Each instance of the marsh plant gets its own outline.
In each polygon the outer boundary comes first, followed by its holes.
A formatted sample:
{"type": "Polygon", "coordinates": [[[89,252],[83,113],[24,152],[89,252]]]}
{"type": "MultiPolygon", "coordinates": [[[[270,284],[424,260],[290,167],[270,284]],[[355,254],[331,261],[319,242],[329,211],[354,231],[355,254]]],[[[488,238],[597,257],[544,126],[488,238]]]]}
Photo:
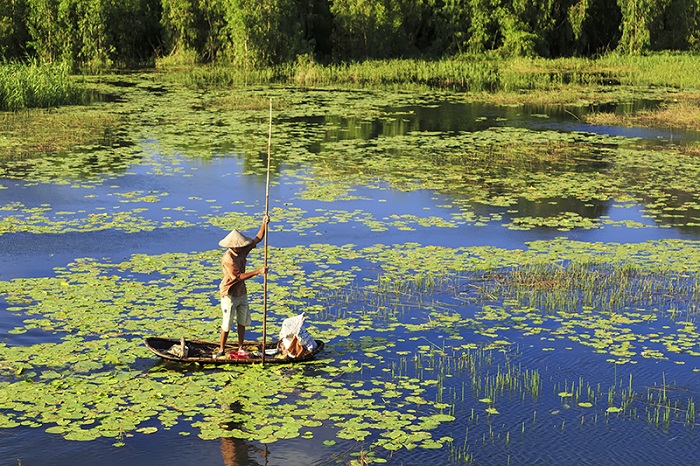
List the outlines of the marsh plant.
{"type": "Polygon", "coordinates": [[[75,78],[70,75],[68,66],[61,64],[46,66],[38,63],[28,64],[14,63],[16,64],[0,64],[0,111],[15,111],[20,109],[37,107],[46,108],[86,102],[86,90],[76,82],[75,78]]]}
{"type": "Polygon", "coordinates": [[[493,295],[508,299],[548,312],[559,311],[574,312],[580,309],[596,309],[600,311],[613,313],[621,309],[638,308],[664,309],[685,308],[700,299],[700,284],[694,274],[673,271],[663,272],[650,271],[631,263],[603,263],[583,260],[556,264],[548,263],[526,265],[506,271],[485,273],[477,280],[482,283],[481,290],[485,296],[493,295]]]}

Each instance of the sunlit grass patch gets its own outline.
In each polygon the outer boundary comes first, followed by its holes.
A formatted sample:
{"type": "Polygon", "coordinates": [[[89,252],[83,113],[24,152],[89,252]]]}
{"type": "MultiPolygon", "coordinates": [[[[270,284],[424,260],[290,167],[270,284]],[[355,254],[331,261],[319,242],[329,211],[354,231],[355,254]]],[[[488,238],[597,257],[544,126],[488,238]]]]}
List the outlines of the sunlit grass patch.
{"type": "Polygon", "coordinates": [[[200,65],[193,65],[186,60],[182,62],[171,64],[164,61],[158,65],[164,72],[158,75],[165,81],[178,83],[193,87],[204,88],[227,88],[231,86],[242,86],[275,83],[281,71],[274,68],[244,68],[214,65],[210,66],[200,65]]]}
{"type": "Polygon", "coordinates": [[[697,72],[698,56],[692,53],[663,52],[640,55],[624,55],[615,53],[607,54],[598,60],[599,65],[614,71],[624,84],[643,86],[650,86],[673,87],[679,89],[700,89],[700,76],[697,72]]]}
{"type": "Polygon", "coordinates": [[[700,130],[700,94],[693,94],[684,97],[683,100],[669,102],[654,110],[643,110],[628,114],[623,114],[608,112],[597,112],[586,115],[584,119],[588,123],[600,125],[611,125],[645,127],[653,127],[695,130],[700,130]]]}
{"type": "Polygon", "coordinates": [[[110,146],[117,138],[117,133],[120,123],[120,117],[111,113],[87,110],[83,107],[65,107],[60,109],[46,110],[42,109],[22,110],[15,112],[0,112],[0,158],[61,152],[79,146],[89,144],[97,144],[110,146]]]}

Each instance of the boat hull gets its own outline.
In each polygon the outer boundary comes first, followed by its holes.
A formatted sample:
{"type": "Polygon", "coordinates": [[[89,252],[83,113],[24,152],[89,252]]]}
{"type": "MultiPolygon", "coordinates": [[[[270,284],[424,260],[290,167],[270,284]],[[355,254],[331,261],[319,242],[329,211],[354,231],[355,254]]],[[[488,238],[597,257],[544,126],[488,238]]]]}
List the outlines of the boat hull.
{"type": "MultiPolygon", "coordinates": [[[[186,357],[181,357],[178,348],[182,345],[182,340],[154,337],[145,338],[145,344],[153,353],[166,360],[182,363],[227,364],[249,364],[262,363],[261,342],[244,342],[244,348],[248,354],[244,357],[239,356],[233,346],[227,346],[225,356],[217,358],[212,356],[219,348],[219,343],[199,340],[184,340],[187,350],[186,357]]],[[[266,344],[265,364],[288,364],[312,360],[325,347],[324,342],[315,339],[317,346],[313,352],[307,352],[298,357],[294,358],[271,353],[278,348],[277,342],[270,342],[266,344]]]]}

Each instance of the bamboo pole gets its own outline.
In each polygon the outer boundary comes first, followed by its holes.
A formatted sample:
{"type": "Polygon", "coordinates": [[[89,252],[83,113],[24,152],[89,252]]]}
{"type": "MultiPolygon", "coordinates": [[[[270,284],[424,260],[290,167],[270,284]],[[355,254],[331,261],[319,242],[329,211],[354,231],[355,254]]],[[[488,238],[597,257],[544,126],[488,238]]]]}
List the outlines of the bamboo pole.
{"type": "MultiPolygon", "coordinates": [[[[264,277],[263,318],[263,328],[261,354],[262,353],[261,359],[263,367],[265,364],[266,335],[267,319],[267,310],[268,278],[267,268],[268,266],[268,225],[265,226],[264,245],[264,261],[263,265],[265,269],[264,277]]],[[[267,152],[267,172],[266,181],[265,204],[265,216],[269,216],[269,198],[270,176],[271,144],[272,122],[272,98],[270,98],[269,107],[269,126],[267,152]]]]}

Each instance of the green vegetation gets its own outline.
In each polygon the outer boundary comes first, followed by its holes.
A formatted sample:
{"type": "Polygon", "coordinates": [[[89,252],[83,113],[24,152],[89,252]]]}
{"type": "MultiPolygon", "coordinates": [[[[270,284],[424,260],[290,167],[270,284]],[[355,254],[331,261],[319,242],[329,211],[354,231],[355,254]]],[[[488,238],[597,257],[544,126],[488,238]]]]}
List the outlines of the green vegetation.
{"type": "Polygon", "coordinates": [[[32,155],[58,153],[88,145],[98,145],[111,146],[116,140],[116,132],[120,123],[118,117],[108,113],[88,110],[84,107],[65,107],[67,108],[50,110],[34,109],[15,112],[0,113],[0,159],[11,157],[32,155]]]}
{"type": "MultiPolygon", "coordinates": [[[[261,209],[257,194],[243,200],[207,190],[208,181],[264,183],[269,98],[275,103],[272,186],[286,194],[273,200],[271,237],[293,236],[295,247],[274,242],[269,280],[268,338],[284,317],[306,311],[311,334],[329,343],[319,362],[293,367],[181,367],[158,362],[140,341],[151,334],[208,339],[218,336],[217,308],[214,303],[220,253],[206,244],[186,245],[192,252],[135,254],[124,258],[72,257],[50,271],[0,281],[6,338],[0,344],[0,429],[41,430],[71,442],[112,439],[115,447],[129,446],[134,436],[151,436],[155,444],[168,435],[244,440],[256,446],[295,441],[318,445],[332,455],[363,448],[358,461],[381,463],[435,450],[435,457],[458,464],[516,455],[553,426],[578,437],[585,428],[664,431],[671,426],[690,438],[697,423],[695,386],[684,388],[699,369],[700,335],[697,328],[700,258],[697,240],[632,241],[628,244],[573,241],[563,238],[504,247],[431,245],[437,236],[536,228],[543,231],[600,228],[633,234],[636,228],[692,230],[700,225],[699,159],[670,143],[646,145],[633,138],[510,127],[508,121],[523,118],[521,106],[497,109],[467,105],[458,93],[303,88],[276,86],[227,87],[224,67],[211,79],[203,67],[182,74],[104,75],[88,79],[92,88],[120,98],[107,104],[3,114],[0,137],[14,137],[8,147],[37,131],[31,120],[39,116],[52,134],[83,119],[102,137],[43,157],[11,157],[0,162],[1,189],[31,189],[39,183],[67,193],[69,209],[63,199],[19,200],[0,205],[0,233],[5,241],[29,235],[57,238],[68,231],[86,239],[105,229],[130,245],[129,233],[190,227],[194,235],[231,228],[252,229],[261,209]],[[385,203],[397,191],[431,191],[425,208],[385,203]],[[338,230],[355,231],[362,244],[332,243],[338,230]],[[181,86],[176,80],[197,73],[207,91],[181,86]],[[449,124],[467,120],[478,125],[462,132],[449,124]],[[115,143],[115,126],[130,144],[115,143]],[[673,368],[673,377],[662,374],[658,367],[673,368]]],[[[509,59],[497,66],[529,76],[509,83],[565,89],[594,83],[605,59],[509,59]],[[563,77],[544,77],[555,63],[563,77]]],[[[262,283],[250,282],[253,335],[261,333],[262,283]]],[[[664,63],[666,55],[618,59],[664,63]]],[[[260,264],[260,250],[251,257],[251,268],[260,264]]],[[[684,56],[667,55],[682,69],[684,56]]],[[[614,98],[630,92],[629,81],[614,98]]],[[[27,144],[29,154],[46,149],[27,144]]],[[[580,446],[562,441],[568,451],[580,446]]],[[[685,89],[683,76],[673,84],[685,89]]]]}
{"type": "Polygon", "coordinates": [[[300,59],[293,63],[247,72],[239,68],[216,65],[180,68],[162,74],[164,79],[198,87],[225,87],[249,84],[267,84],[274,83],[304,87],[326,87],[331,86],[396,89],[442,89],[468,92],[482,96],[483,100],[501,103],[525,103],[533,101],[531,97],[521,95],[525,91],[547,91],[555,94],[564,92],[569,93],[554,99],[556,103],[573,103],[565,98],[580,93],[609,92],[619,88],[659,86],[673,88],[677,90],[700,89],[700,79],[694,71],[698,57],[690,54],[659,53],[642,56],[628,56],[612,54],[596,59],[576,58],[545,59],[541,58],[503,58],[486,54],[461,56],[436,60],[395,59],[391,60],[375,60],[337,64],[321,64],[309,59],[300,59]],[[509,102],[499,94],[513,95],[509,102]]]}
{"type": "Polygon", "coordinates": [[[55,65],[23,64],[15,63],[0,65],[0,159],[15,156],[21,156],[61,152],[78,147],[91,144],[111,145],[115,141],[119,118],[101,108],[81,106],[90,102],[91,93],[69,73],[68,67],[64,64],[55,65]]]}
{"type": "Polygon", "coordinates": [[[640,111],[630,114],[623,114],[607,112],[601,112],[590,114],[585,117],[585,121],[593,124],[604,125],[623,125],[625,126],[671,128],[691,130],[697,130],[700,119],[700,95],[696,94],[692,94],[685,97],[687,100],[665,103],[661,108],[654,110],[646,110],[640,111]]]}
{"type": "MultiPolygon", "coordinates": [[[[300,59],[290,64],[250,69],[218,64],[194,66],[167,67],[166,71],[156,74],[161,81],[201,88],[226,88],[265,84],[279,84],[304,88],[329,87],[467,91],[463,98],[507,105],[530,104],[587,104],[631,99],[632,94],[673,101],[697,101],[697,91],[700,87],[700,79],[694,71],[696,57],[689,54],[658,53],[642,56],[607,55],[597,59],[575,58],[548,59],[536,58],[500,58],[488,55],[469,55],[432,61],[406,59],[382,60],[324,65],[309,59],[300,59]]],[[[0,109],[11,110],[32,107],[47,107],[85,102],[88,96],[85,86],[69,75],[66,65],[45,67],[36,64],[28,65],[13,64],[0,66],[0,109]]],[[[221,100],[221,105],[245,108],[253,104],[236,102],[238,97],[221,100]]],[[[693,122],[690,114],[686,126],[693,122]]]]}
{"type": "MultiPolygon", "coordinates": [[[[481,285],[480,277],[499,276],[518,287],[566,281],[565,289],[584,291],[596,285],[587,281],[600,273],[580,261],[589,256],[612,267],[608,270],[640,285],[627,291],[645,302],[693,302],[698,289],[642,286],[653,274],[696,276],[700,259],[696,244],[679,240],[625,245],[562,241],[536,242],[526,251],[491,248],[440,248],[411,245],[281,247],[275,255],[275,274],[270,284],[272,323],[303,307],[310,316],[311,331],[331,342],[332,357],[305,370],[254,367],[207,370],[143,364],[150,355],[138,340],[154,332],[175,336],[215,335],[216,327],[210,316],[210,286],[215,275],[216,251],[184,254],[136,255],[121,263],[82,258],[55,270],[56,276],[0,281],[0,291],[12,313],[24,321],[8,333],[45,332],[51,341],[25,346],[0,343],[0,398],[6,408],[0,417],[0,427],[36,426],[71,440],[84,441],[105,437],[122,441],[129,436],[170,430],[207,439],[232,436],[268,444],[296,437],[311,438],[321,426],[333,426],[337,441],[366,441],[375,453],[417,448],[447,448],[451,455],[465,455],[455,444],[455,436],[440,435],[438,427],[461,416],[475,432],[485,421],[487,431],[503,442],[512,427],[492,425],[490,419],[522,406],[554,412],[564,405],[594,423],[598,416],[624,415],[662,426],[675,422],[692,426],[697,422],[693,401],[663,382],[643,395],[634,391],[631,378],[605,385],[545,377],[542,370],[518,365],[519,351],[504,335],[510,332],[578,344],[609,356],[616,365],[668,358],[679,361],[700,355],[694,311],[635,307],[638,301],[601,307],[593,301],[580,312],[559,308],[556,303],[520,303],[505,289],[484,289],[474,314],[450,305],[455,283],[481,285]],[[384,272],[378,280],[368,282],[360,294],[351,291],[360,269],[346,269],[346,260],[366,260],[384,272]],[[541,268],[545,264],[575,262],[563,276],[541,268]],[[429,258],[420,265],[422,279],[416,282],[416,258],[429,258]],[[425,337],[437,334],[446,335],[439,347],[425,337]],[[307,265],[322,273],[300,274],[294,271],[307,265]],[[235,399],[241,410],[226,409],[235,399]],[[405,306],[414,306],[410,314],[400,310],[405,306]],[[410,350],[399,348],[408,341],[410,350]]],[[[260,284],[253,284],[253,309],[260,309],[260,284]]],[[[260,331],[258,313],[253,330],[260,331]]]]}
{"type": "Polygon", "coordinates": [[[64,65],[43,66],[36,63],[27,65],[18,63],[16,64],[0,64],[0,111],[12,111],[34,107],[41,107],[46,108],[69,104],[83,103],[86,99],[86,92],[76,82],[74,78],[70,76],[68,67],[64,65]]]}
{"type": "Polygon", "coordinates": [[[0,5],[0,57],[7,59],[33,57],[45,63],[62,61],[81,69],[96,70],[118,66],[151,65],[158,59],[164,64],[224,63],[247,69],[295,62],[300,57],[310,57],[323,63],[418,57],[441,58],[464,54],[494,52],[500,56],[536,56],[545,57],[590,56],[614,50],[631,55],[660,50],[700,50],[700,5],[697,0],[670,0],[656,3],[649,0],[566,0],[562,2],[547,0],[467,0],[459,2],[445,2],[434,0],[313,0],[302,2],[290,0],[270,0],[263,3],[254,0],[193,2],[189,0],[14,0],[0,5]]]}

